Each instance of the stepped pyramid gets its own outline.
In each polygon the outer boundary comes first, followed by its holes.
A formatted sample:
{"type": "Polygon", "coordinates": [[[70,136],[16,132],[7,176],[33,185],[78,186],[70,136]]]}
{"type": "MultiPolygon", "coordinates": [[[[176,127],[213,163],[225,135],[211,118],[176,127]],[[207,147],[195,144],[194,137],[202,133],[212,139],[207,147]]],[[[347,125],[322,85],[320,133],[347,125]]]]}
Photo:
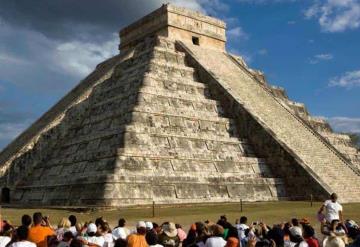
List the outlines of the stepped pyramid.
{"type": "Polygon", "coordinates": [[[120,31],[120,54],[103,62],[83,81],[2,151],[0,155],[1,195],[2,202],[20,205],[63,206],[115,206],[149,204],[155,201],[161,204],[246,201],[293,200],[307,199],[312,195],[317,199],[323,199],[333,192],[337,192],[343,202],[360,202],[360,154],[351,144],[348,136],[333,133],[326,121],[310,116],[304,105],[290,100],[283,89],[269,85],[263,74],[248,67],[241,57],[233,56],[225,51],[225,22],[171,4],[162,7],[120,31]]]}

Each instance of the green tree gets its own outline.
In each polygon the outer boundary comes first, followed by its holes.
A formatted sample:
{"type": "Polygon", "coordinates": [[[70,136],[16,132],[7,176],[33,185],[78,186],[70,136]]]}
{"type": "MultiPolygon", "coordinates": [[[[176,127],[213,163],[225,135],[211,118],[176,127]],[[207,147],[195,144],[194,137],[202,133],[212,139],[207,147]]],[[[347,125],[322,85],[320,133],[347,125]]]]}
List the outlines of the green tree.
{"type": "Polygon", "coordinates": [[[360,134],[358,133],[344,133],[350,136],[351,141],[353,145],[357,147],[358,151],[360,148],[360,134]]]}

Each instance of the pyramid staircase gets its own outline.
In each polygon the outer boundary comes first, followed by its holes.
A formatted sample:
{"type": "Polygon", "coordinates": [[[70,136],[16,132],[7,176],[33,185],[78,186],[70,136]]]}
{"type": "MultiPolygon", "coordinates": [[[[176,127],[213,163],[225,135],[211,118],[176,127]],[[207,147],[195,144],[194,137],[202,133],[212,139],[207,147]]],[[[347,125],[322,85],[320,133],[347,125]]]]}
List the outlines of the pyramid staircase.
{"type": "Polygon", "coordinates": [[[360,173],[358,168],[351,163],[323,137],[302,119],[294,114],[286,107],[260,82],[244,67],[233,58],[224,52],[214,50],[204,49],[198,46],[194,45],[185,44],[179,41],[178,44],[181,50],[185,52],[190,58],[192,64],[209,78],[223,90],[227,93],[227,96],[231,98],[234,104],[238,104],[243,109],[253,117],[272,137],[278,143],[289,153],[294,157],[299,165],[325,190],[329,193],[336,192],[340,195],[343,202],[350,202],[357,201],[360,196],[360,173]]]}

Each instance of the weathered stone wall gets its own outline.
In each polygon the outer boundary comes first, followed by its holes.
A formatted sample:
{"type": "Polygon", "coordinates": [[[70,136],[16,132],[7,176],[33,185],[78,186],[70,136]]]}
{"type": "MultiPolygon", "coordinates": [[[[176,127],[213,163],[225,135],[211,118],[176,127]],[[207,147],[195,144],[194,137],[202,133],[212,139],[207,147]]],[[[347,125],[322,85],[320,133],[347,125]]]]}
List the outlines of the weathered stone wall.
{"type": "Polygon", "coordinates": [[[151,203],[154,199],[158,203],[171,203],[204,202],[250,200],[275,200],[286,197],[282,180],[274,177],[263,159],[256,157],[250,143],[240,137],[234,120],[226,114],[220,102],[211,98],[207,84],[198,81],[197,71],[186,65],[184,54],[177,52],[172,39],[150,38],[138,44],[132,53],[132,57],[117,65],[108,79],[95,85],[87,97],[66,110],[60,123],[41,134],[33,148],[21,155],[13,161],[7,174],[8,180],[6,186],[11,188],[11,201],[15,203],[39,205],[96,206],[116,206],[151,203]]]}
{"type": "MultiPolygon", "coordinates": [[[[244,66],[228,55],[219,51],[204,49],[198,46],[188,45],[178,42],[179,45],[193,60],[197,62],[197,66],[207,71],[224,90],[231,96],[233,100],[250,114],[262,128],[296,160],[297,164],[301,165],[311,179],[315,181],[328,193],[335,191],[342,195],[343,201],[357,201],[360,197],[360,192],[357,188],[360,182],[358,170],[349,162],[329,143],[310,126],[305,121],[294,114],[281,102],[276,99],[272,93],[264,84],[263,80],[258,79],[251,71],[247,70],[244,66]],[[342,175],[338,176],[340,170],[342,175]],[[346,193],[342,193],[345,189],[346,193]]],[[[253,144],[259,144],[255,140],[253,144]]],[[[251,133],[251,135],[256,135],[256,133],[251,133]]]]}

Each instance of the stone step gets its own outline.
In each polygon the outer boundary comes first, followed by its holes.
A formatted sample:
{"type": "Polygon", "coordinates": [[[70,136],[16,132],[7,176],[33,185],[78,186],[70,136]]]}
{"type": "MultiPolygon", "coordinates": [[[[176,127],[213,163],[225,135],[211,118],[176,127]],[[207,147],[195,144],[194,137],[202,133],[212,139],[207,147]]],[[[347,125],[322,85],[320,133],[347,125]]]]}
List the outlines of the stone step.
{"type": "Polygon", "coordinates": [[[112,90],[112,92],[108,94],[106,98],[101,100],[100,98],[96,101],[93,102],[93,106],[96,107],[116,101],[119,102],[124,99],[129,99],[130,95],[138,93],[138,101],[152,102],[157,103],[166,104],[168,105],[174,102],[180,101],[184,101],[186,105],[193,104],[205,104],[214,107],[221,108],[220,104],[216,100],[208,99],[204,95],[198,94],[193,94],[181,91],[176,92],[160,88],[156,88],[151,86],[143,86],[131,91],[129,91],[124,94],[123,88],[119,88],[112,90]]]}
{"type": "MultiPolygon", "coordinates": [[[[327,177],[327,172],[322,173],[318,172],[319,164],[331,164],[327,171],[342,173],[335,179],[339,184],[360,186],[360,178],[358,183],[346,179],[351,177],[358,178],[359,177],[345,161],[329,146],[322,140],[312,128],[310,128],[294,115],[259,82],[255,81],[249,70],[237,64],[225,54],[217,51],[204,50],[200,47],[193,46],[189,46],[179,43],[189,56],[193,58],[198,66],[208,71],[219,85],[226,90],[230,97],[254,116],[262,121],[263,127],[271,130],[276,141],[285,145],[303,161],[307,169],[312,169],[327,185],[335,180],[327,177]]],[[[309,118],[314,128],[326,130],[328,126],[326,122],[320,119],[309,118]]],[[[339,193],[342,191],[335,191],[339,193]]]]}
{"type": "Polygon", "coordinates": [[[165,75],[169,77],[178,78],[184,78],[188,80],[196,80],[197,77],[194,69],[190,67],[184,65],[176,64],[165,63],[161,61],[151,60],[146,60],[144,61],[137,61],[133,64],[121,64],[116,67],[113,74],[113,78],[117,80],[121,80],[124,78],[136,76],[138,74],[143,74],[146,72],[151,72],[162,75],[161,74],[165,75]]]}

